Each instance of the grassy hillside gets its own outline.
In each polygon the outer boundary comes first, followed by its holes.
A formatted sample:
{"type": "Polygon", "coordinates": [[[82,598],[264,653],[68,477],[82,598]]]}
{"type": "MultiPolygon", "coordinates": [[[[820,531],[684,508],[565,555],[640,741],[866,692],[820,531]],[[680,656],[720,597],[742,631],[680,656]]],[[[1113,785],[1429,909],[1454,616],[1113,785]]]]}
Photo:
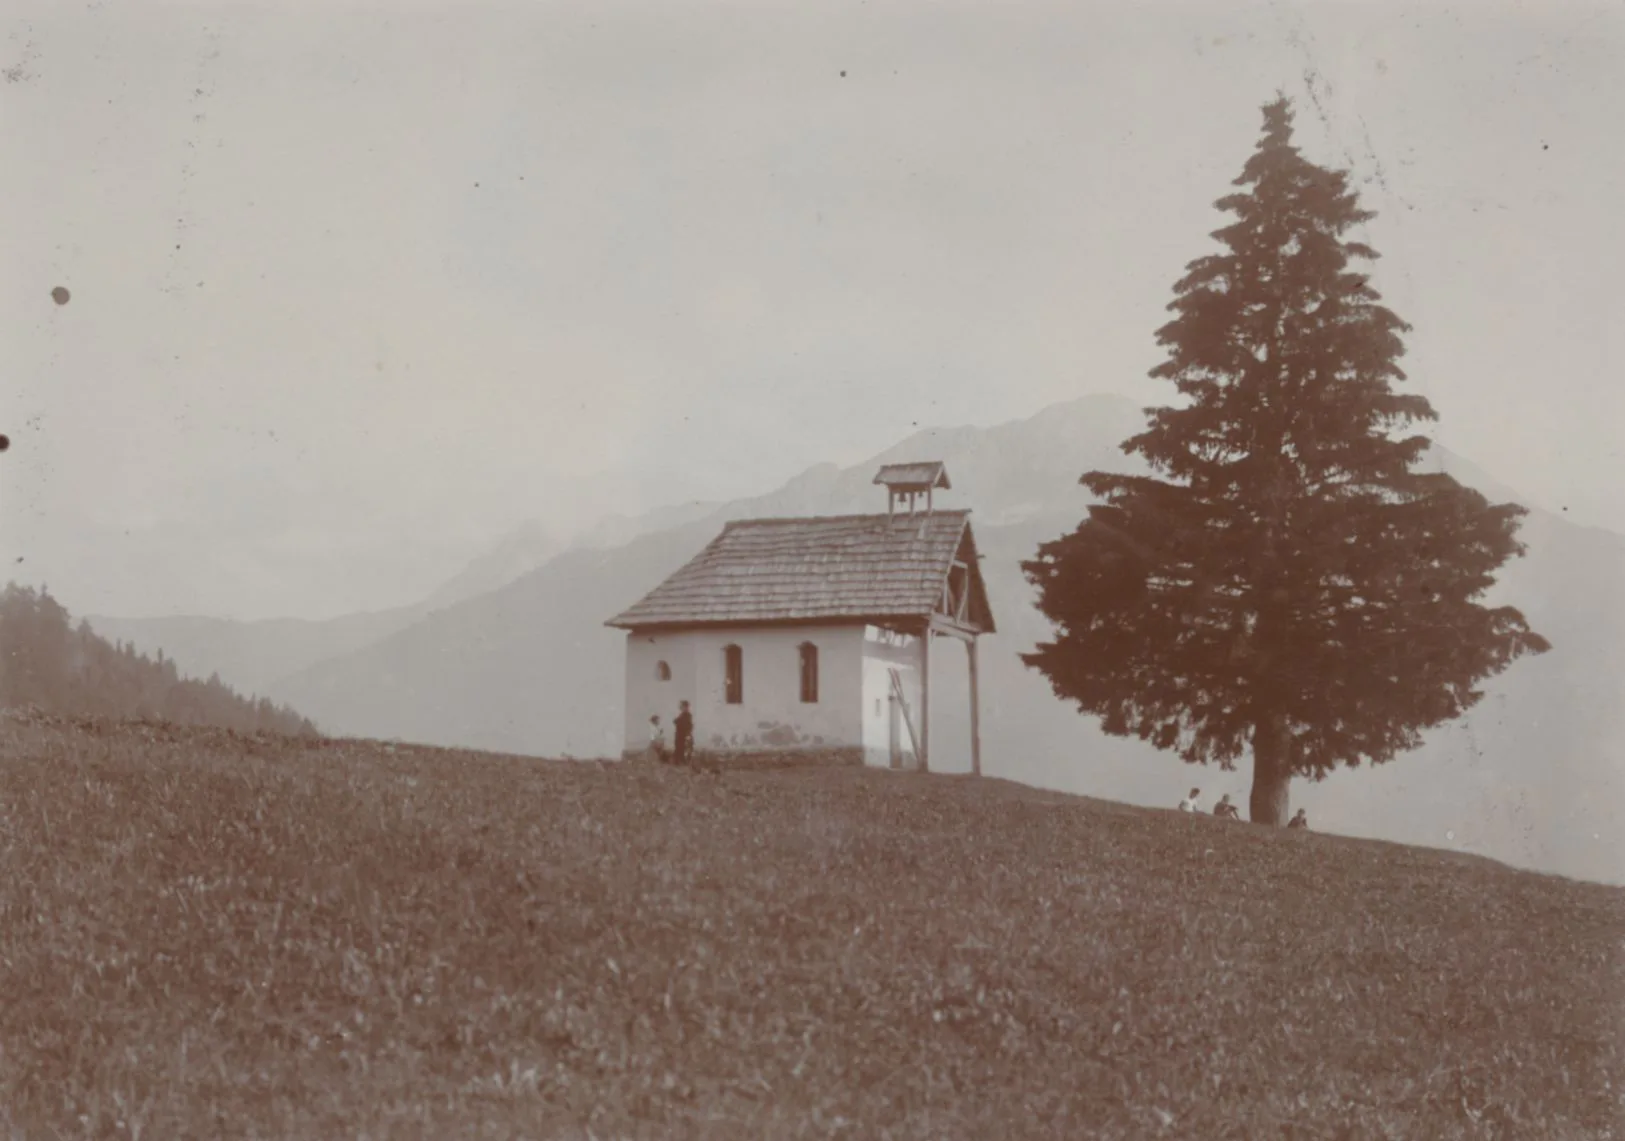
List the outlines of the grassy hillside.
{"type": "MultiPolygon", "coordinates": [[[[1321,784],[1296,781],[1292,796],[1325,830],[1478,852],[1523,866],[1616,883],[1625,882],[1625,834],[1612,821],[1625,793],[1625,769],[1616,746],[1624,734],[1625,620],[1614,584],[1625,575],[1625,539],[1536,513],[1529,519],[1530,556],[1510,563],[1496,600],[1515,600],[1556,649],[1486,682],[1486,699],[1466,717],[1431,733],[1424,747],[1376,771],[1344,772],[1321,784]]],[[[530,754],[615,755],[623,734],[624,635],[602,624],[697,552],[716,534],[709,521],[645,537],[613,551],[571,551],[502,590],[437,613],[383,641],[310,669],[272,692],[331,732],[530,754]]],[[[1136,740],[1107,738],[1095,722],[1055,699],[1045,678],[1021,665],[1018,654],[1051,634],[1018,567],[1040,542],[1075,525],[1076,518],[1056,511],[1015,523],[975,525],[1000,632],[981,647],[984,761],[989,773],[1027,783],[1135,803],[1172,805],[1190,784],[1245,797],[1250,767],[1231,775],[1188,767],[1136,740]]],[[[933,742],[943,742],[938,768],[969,768],[969,758],[947,755],[966,736],[960,724],[936,723],[956,708],[950,698],[934,703],[933,742]]]]}
{"type": "Polygon", "coordinates": [[[1625,893],[1450,855],[1072,799],[994,781],[828,770],[691,773],[164,728],[9,719],[0,726],[0,1131],[26,1137],[998,1137],[1611,1137],[1625,1132],[1625,893]]]}

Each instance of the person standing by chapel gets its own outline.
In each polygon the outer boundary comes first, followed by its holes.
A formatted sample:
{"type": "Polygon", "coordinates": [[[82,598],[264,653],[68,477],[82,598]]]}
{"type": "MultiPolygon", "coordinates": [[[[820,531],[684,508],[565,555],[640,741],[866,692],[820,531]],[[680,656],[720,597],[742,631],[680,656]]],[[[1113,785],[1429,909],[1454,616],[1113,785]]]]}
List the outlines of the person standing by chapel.
{"type": "Polygon", "coordinates": [[[693,746],[693,719],[688,701],[684,700],[680,702],[680,710],[674,721],[675,733],[675,743],[674,762],[680,764],[688,764],[692,762],[693,746]]]}

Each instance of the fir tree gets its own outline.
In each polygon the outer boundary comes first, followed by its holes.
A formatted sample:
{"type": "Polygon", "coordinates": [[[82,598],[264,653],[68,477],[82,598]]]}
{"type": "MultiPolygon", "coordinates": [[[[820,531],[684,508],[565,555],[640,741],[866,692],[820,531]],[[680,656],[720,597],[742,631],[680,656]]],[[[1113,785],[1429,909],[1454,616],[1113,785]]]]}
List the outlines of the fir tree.
{"type": "Polygon", "coordinates": [[[316,735],[315,726],[288,707],[242,697],[216,678],[203,682],[182,678],[174,662],[159,650],[156,662],[136,652],[132,644],[109,645],[83,620],[74,628],[69,615],[47,592],[9,584],[0,594],[0,709],[34,707],[61,714],[129,718],[156,717],[182,724],[213,725],[237,730],[316,735]]]}
{"type": "Polygon", "coordinates": [[[1056,633],[1023,659],[1112,734],[1138,736],[1189,761],[1230,767],[1250,745],[1253,761],[1250,819],[1275,826],[1286,822],[1291,777],[1321,778],[1338,766],[1386,762],[1419,743],[1421,730],[1455,719],[1482,696],[1475,686],[1522,655],[1550,648],[1515,609],[1478,603],[1504,561],[1524,551],[1516,536],[1520,506],[1494,505],[1447,475],[1414,470],[1429,441],[1410,427],[1437,416],[1423,396],[1395,393],[1405,326],[1352,264],[1378,255],[1346,234],[1374,215],[1361,209],[1344,173],[1312,165],[1292,146],[1292,112],[1284,95],[1265,107],[1263,138],[1219,208],[1235,220],[1214,234],[1224,251],[1190,262],[1157,339],[1169,355],[1151,376],[1172,381],[1184,403],[1148,410],[1148,428],[1122,445],[1150,463],[1149,477],[1091,473],[1081,480],[1100,501],[1073,533],[1043,544],[1024,568],[1056,633]]]}

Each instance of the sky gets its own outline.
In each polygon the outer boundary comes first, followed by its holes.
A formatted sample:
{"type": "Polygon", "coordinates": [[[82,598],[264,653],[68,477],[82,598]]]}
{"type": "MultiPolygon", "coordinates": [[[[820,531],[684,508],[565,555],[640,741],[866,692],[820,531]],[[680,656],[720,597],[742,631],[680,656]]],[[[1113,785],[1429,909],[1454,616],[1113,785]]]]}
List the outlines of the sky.
{"type": "Polygon", "coordinates": [[[567,535],[605,513],[764,493],[816,462],[858,462],[924,425],[996,424],[1090,392],[1166,403],[1153,336],[1185,263],[1211,250],[1216,209],[1258,138],[1261,106],[1281,90],[1295,100],[1299,144],[1311,160],[1351,170],[1369,209],[1375,285],[1408,322],[1408,383],[1441,413],[1435,436],[1541,506],[1624,532],[1624,203],[1625,10],[1616,4],[1141,3],[795,2],[362,3],[322,0],[199,3],[0,0],[0,258],[0,433],[0,555],[12,580],[46,586],[76,614],[320,617],[414,602],[523,520],[567,535]]]}

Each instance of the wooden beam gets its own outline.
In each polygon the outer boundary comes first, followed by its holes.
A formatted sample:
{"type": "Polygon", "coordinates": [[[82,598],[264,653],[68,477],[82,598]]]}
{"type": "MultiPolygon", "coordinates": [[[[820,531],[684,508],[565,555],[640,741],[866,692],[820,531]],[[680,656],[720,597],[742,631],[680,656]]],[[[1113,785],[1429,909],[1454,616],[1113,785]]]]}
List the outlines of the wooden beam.
{"type": "Polygon", "coordinates": [[[977,640],[973,637],[965,642],[968,656],[969,678],[971,752],[972,772],[974,776],[981,776],[980,740],[979,731],[979,698],[977,640]]]}
{"type": "Polygon", "coordinates": [[[893,697],[901,710],[905,726],[908,732],[911,747],[915,754],[917,763],[921,753],[920,743],[916,735],[911,714],[909,709],[901,679],[899,669],[889,667],[888,671],[892,685],[893,697]]]}
{"type": "Polygon", "coordinates": [[[969,625],[956,622],[946,615],[933,615],[930,621],[931,627],[935,632],[963,640],[967,640],[976,637],[979,631],[969,625]]]}

